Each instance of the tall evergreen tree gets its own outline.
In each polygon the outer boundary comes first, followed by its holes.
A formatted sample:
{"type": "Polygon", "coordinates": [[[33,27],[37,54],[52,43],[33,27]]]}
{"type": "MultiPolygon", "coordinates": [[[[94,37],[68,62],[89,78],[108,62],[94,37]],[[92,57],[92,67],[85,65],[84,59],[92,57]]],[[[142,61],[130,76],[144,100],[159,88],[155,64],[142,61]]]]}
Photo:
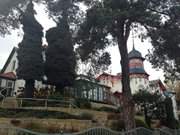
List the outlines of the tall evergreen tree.
{"type": "MultiPolygon", "coordinates": [[[[166,31],[169,32],[171,31],[171,27],[166,27],[166,23],[167,22],[171,22],[171,24],[179,26],[179,23],[172,18],[178,18],[175,16],[173,17],[173,9],[179,8],[179,1],[177,0],[143,0],[95,0],[91,1],[87,1],[87,5],[90,7],[87,12],[85,21],[82,25],[79,31],[79,39],[78,43],[80,44],[80,49],[84,51],[82,52],[87,55],[91,55],[97,51],[95,50],[100,50],[104,49],[111,44],[107,41],[109,40],[108,36],[111,35],[114,41],[118,46],[121,57],[120,63],[122,68],[122,81],[123,103],[123,108],[125,125],[127,130],[131,129],[135,127],[134,116],[134,102],[132,96],[130,87],[129,70],[129,63],[127,46],[127,42],[132,28],[138,31],[143,39],[145,37],[149,37],[153,40],[152,44],[156,44],[156,46],[162,47],[162,42],[155,42],[155,39],[161,39],[160,35],[155,33],[163,27],[167,28],[166,31]],[[143,31],[141,30],[143,27],[143,31]]],[[[170,37],[175,37],[170,32],[167,36],[162,37],[170,42],[170,37]]],[[[179,10],[176,10],[176,15],[180,14],[179,10]]],[[[180,27],[176,27],[178,30],[180,27]]]]}
{"type": "MultiPolygon", "coordinates": [[[[55,8],[52,8],[61,14],[62,15],[58,17],[57,21],[57,26],[47,31],[46,37],[48,44],[47,52],[46,53],[46,57],[45,72],[48,79],[48,83],[49,83],[56,86],[56,90],[62,92],[62,89],[66,86],[70,86],[73,84],[76,74],[75,75],[76,60],[72,39],[72,34],[71,34],[68,22],[68,18],[69,16],[68,11],[70,8],[70,0],[61,0],[56,3],[54,3],[55,8]]],[[[51,6],[53,6],[52,4],[51,2],[51,6]]]]}
{"type": "Polygon", "coordinates": [[[35,18],[35,10],[34,10],[32,1],[31,0],[27,6],[27,7],[20,20],[23,27],[24,34],[23,39],[21,43],[19,43],[18,56],[17,55],[19,65],[17,71],[17,75],[19,79],[24,79],[25,81],[25,97],[30,98],[34,97],[33,96],[34,90],[34,86],[35,80],[41,80],[43,75],[43,67],[42,48],[42,40],[43,34],[42,30],[43,30],[42,26],[39,24],[35,18]]]}

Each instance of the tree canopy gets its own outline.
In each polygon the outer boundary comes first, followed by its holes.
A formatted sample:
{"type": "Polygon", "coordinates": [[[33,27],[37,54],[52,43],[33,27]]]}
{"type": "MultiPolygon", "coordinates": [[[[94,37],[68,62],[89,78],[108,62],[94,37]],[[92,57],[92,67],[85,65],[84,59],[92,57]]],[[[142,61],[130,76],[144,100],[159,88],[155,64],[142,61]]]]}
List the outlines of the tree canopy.
{"type": "Polygon", "coordinates": [[[43,30],[42,26],[38,23],[34,16],[35,15],[35,11],[33,8],[33,3],[31,2],[29,2],[25,11],[22,15],[20,22],[22,23],[23,27],[24,34],[23,39],[21,43],[19,43],[18,55],[17,57],[18,59],[18,64],[17,75],[19,79],[23,79],[26,81],[25,96],[28,97],[33,97],[34,81],[37,80],[42,80],[43,74],[43,67],[42,48],[42,44],[43,30]]]}
{"type": "Polygon", "coordinates": [[[46,53],[45,73],[48,79],[48,83],[55,85],[57,90],[60,91],[66,86],[72,86],[75,78],[76,76],[75,70],[76,64],[76,59],[74,51],[74,45],[72,39],[72,35],[70,29],[70,27],[68,21],[71,14],[69,13],[68,12],[72,6],[70,0],[59,0],[51,5],[53,10],[52,13],[57,15],[57,26],[48,30],[46,36],[46,40],[47,38],[48,45],[46,53]],[[57,9],[56,5],[57,6],[59,7],[57,9]]]}
{"type": "MultiPolygon", "coordinates": [[[[158,48],[164,48],[169,49],[165,46],[172,41],[170,41],[174,36],[170,33],[172,30],[170,26],[172,25],[179,31],[179,25],[176,20],[179,14],[179,10],[175,10],[177,15],[173,17],[174,9],[179,8],[179,1],[175,0],[174,1],[168,0],[161,0],[157,1],[153,0],[102,0],[100,1],[96,0],[91,3],[87,3],[90,8],[87,11],[86,18],[79,31],[79,37],[78,44],[80,44],[80,48],[85,55],[84,57],[90,56],[94,54],[99,50],[103,50],[107,48],[111,43],[109,40],[108,36],[111,35],[114,42],[118,45],[119,51],[121,55],[122,79],[122,88],[124,100],[124,117],[125,121],[126,129],[134,128],[134,123],[133,102],[129,82],[129,75],[127,43],[131,30],[136,30],[141,38],[148,38],[150,39],[155,51],[158,51],[158,48]],[[165,39],[167,42],[164,44],[156,39],[165,39]],[[164,35],[162,31],[166,31],[169,33],[164,35]],[[166,28],[165,30],[162,28],[166,28]],[[169,27],[166,26],[169,25],[169,27]]],[[[159,54],[166,57],[167,53],[163,51],[159,54]]],[[[178,41],[173,43],[177,46],[178,41]]]]}

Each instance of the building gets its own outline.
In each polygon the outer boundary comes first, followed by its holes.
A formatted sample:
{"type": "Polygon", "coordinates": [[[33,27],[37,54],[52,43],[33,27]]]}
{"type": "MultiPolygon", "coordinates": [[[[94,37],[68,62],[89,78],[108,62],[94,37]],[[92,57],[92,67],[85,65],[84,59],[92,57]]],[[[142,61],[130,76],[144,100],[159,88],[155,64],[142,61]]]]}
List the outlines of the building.
{"type": "MultiPolygon", "coordinates": [[[[18,79],[16,74],[16,70],[18,67],[17,50],[19,49],[16,47],[14,47],[9,56],[4,66],[1,71],[0,76],[0,88],[2,89],[6,89],[6,91],[4,91],[3,95],[12,96],[18,95],[18,93],[20,93],[25,84],[25,81],[24,80],[20,80],[18,79]]],[[[41,81],[36,81],[35,83],[35,87],[36,89],[40,89],[41,87],[45,87],[44,86],[41,81]]]]}
{"type": "MultiPolygon", "coordinates": [[[[145,58],[142,57],[142,54],[133,47],[132,51],[130,51],[128,55],[129,59],[129,69],[130,85],[132,93],[133,94],[139,91],[140,90],[147,90],[151,92],[155,92],[156,91],[161,92],[165,90],[166,89],[162,82],[159,80],[155,80],[149,81],[149,74],[145,71],[144,67],[144,63],[145,58]]],[[[122,81],[122,77],[121,73],[116,74],[118,75],[112,75],[107,73],[103,73],[97,77],[97,80],[99,80],[99,83],[110,87],[112,92],[117,94],[122,92],[122,84],[121,79],[122,81]]]]}
{"type": "MultiPolygon", "coordinates": [[[[149,76],[147,72],[145,71],[143,61],[145,60],[142,56],[140,52],[138,51],[133,47],[132,51],[129,54],[129,58],[130,78],[130,85],[132,90],[132,94],[140,90],[144,90],[159,89],[159,91],[161,91],[165,89],[164,85],[163,84],[160,80],[156,81],[149,81],[149,76]]],[[[0,80],[0,87],[2,88],[6,88],[10,89],[8,93],[10,93],[7,95],[14,95],[18,94],[19,90],[24,87],[26,81],[17,79],[16,72],[17,67],[18,69],[17,49],[19,48],[14,47],[7,60],[2,70],[1,69],[0,80]]],[[[122,77],[121,72],[116,75],[112,75],[107,73],[103,73],[96,78],[96,80],[100,86],[105,86],[109,88],[112,94],[113,93],[122,92],[122,85],[121,81],[122,77]]],[[[46,86],[42,82],[38,81],[36,81],[35,86],[36,90],[46,86]]],[[[43,53],[44,59],[45,61],[45,53],[43,53]]],[[[93,82],[91,78],[92,83],[94,83],[94,80],[93,82]]],[[[82,78],[78,80],[83,80],[82,78]]],[[[87,77],[86,79],[84,78],[87,82],[87,77]]]]}

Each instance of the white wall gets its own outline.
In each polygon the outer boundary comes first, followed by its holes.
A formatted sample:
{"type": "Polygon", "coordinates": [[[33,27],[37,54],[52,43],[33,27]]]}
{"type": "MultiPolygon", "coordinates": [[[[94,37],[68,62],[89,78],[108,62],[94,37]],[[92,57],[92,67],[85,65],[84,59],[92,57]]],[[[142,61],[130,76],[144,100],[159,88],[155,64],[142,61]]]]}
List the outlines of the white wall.
{"type": "Polygon", "coordinates": [[[5,73],[10,72],[14,72],[16,75],[16,70],[18,66],[17,53],[16,51],[13,56],[12,57],[12,58],[7,66],[7,67],[4,72],[5,73]],[[13,69],[12,70],[13,66],[14,60],[15,62],[15,68],[13,69]]]}
{"type": "MultiPolygon", "coordinates": [[[[130,85],[132,93],[133,94],[137,92],[141,89],[143,89],[148,90],[149,82],[149,80],[147,78],[141,77],[142,78],[138,77],[130,77],[130,85]]],[[[111,87],[111,90],[113,93],[117,91],[120,92],[122,92],[122,83],[120,77],[119,79],[115,78],[117,79],[107,78],[110,80],[102,79],[100,80],[100,84],[101,84],[111,87]]]]}

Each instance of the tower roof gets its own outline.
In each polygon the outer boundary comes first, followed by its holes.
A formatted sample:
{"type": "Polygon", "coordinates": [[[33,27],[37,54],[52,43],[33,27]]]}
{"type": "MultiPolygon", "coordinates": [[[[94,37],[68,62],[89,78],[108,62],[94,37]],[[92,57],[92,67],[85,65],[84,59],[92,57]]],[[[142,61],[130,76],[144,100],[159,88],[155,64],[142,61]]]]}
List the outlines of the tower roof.
{"type": "Polygon", "coordinates": [[[130,51],[128,55],[129,59],[136,58],[138,58],[144,60],[144,58],[143,58],[141,53],[134,48],[134,45],[132,51],[130,51]]]}

